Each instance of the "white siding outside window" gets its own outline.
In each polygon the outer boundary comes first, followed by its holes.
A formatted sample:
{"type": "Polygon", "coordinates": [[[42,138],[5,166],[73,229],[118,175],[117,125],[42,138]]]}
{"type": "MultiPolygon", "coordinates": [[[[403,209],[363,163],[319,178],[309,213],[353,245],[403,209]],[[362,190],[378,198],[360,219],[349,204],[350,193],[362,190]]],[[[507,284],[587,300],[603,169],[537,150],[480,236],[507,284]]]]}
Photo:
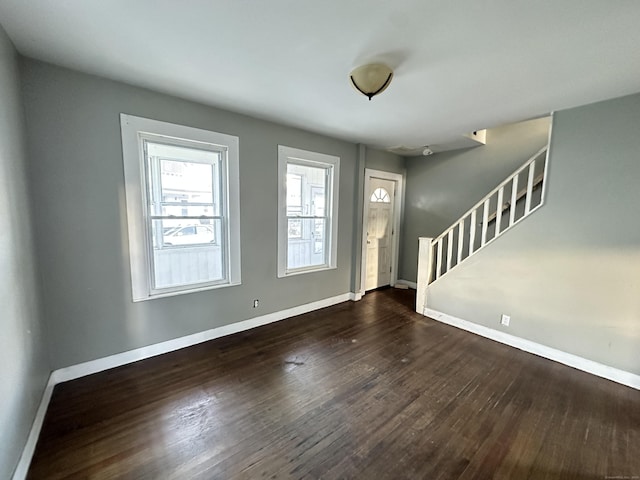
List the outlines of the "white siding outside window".
{"type": "Polygon", "coordinates": [[[337,248],[337,221],[339,170],[339,157],[282,146],[279,146],[278,155],[279,198],[278,205],[278,277],[336,268],[337,248]]]}
{"type": "Polygon", "coordinates": [[[232,285],[240,284],[239,190],[238,137],[122,114],[121,121],[132,287],[132,298],[136,301],[232,285]]]}

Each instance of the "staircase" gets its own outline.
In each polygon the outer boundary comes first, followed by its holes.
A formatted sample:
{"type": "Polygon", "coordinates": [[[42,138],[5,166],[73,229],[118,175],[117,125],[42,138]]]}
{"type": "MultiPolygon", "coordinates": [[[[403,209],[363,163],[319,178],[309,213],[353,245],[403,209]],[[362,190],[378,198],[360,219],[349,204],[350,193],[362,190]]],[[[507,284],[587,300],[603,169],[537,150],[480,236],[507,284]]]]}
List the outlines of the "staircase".
{"type": "Polygon", "coordinates": [[[416,311],[423,314],[426,306],[427,290],[430,284],[437,281],[449,272],[523,220],[543,205],[547,170],[548,146],[544,146],[512,174],[464,214],[440,235],[436,238],[420,238],[419,246],[416,311]]]}

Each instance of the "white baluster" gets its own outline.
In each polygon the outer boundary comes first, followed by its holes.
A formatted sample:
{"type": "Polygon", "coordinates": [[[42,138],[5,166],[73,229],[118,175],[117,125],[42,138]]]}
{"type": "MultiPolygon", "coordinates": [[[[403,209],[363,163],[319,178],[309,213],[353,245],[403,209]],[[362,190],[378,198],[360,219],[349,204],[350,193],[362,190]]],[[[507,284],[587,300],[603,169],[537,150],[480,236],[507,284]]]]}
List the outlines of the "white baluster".
{"type": "Polygon", "coordinates": [[[513,178],[510,207],[509,226],[510,228],[514,224],[515,218],[517,198],[518,183],[519,171],[513,178]]]}
{"type": "Polygon", "coordinates": [[[533,184],[534,180],[535,160],[531,162],[529,167],[527,187],[526,200],[525,207],[525,211],[524,216],[528,215],[531,209],[532,198],[533,184]]]}
{"type": "Polygon", "coordinates": [[[488,198],[484,201],[483,212],[482,234],[481,241],[481,246],[484,246],[486,242],[487,238],[488,222],[488,212],[490,203],[490,199],[488,198]]]}
{"type": "Polygon", "coordinates": [[[449,230],[448,236],[447,257],[447,270],[448,272],[451,268],[452,264],[453,250],[453,232],[453,228],[449,230]]]}
{"type": "Polygon", "coordinates": [[[436,271],[436,279],[440,278],[441,273],[442,263],[442,253],[443,249],[442,242],[442,237],[437,243],[437,250],[436,271]]]}
{"type": "Polygon", "coordinates": [[[459,231],[458,236],[458,245],[457,260],[457,264],[458,264],[462,261],[462,257],[464,240],[464,218],[459,222],[458,227],[459,231]]]}
{"type": "Polygon", "coordinates": [[[504,186],[499,189],[498,194],[497,202],[496,219],[496,223],[495,238],[500,234],[501,226],[502,214],[503,204],[504,190],[504,186]]]}
{"type": "Polygon", "coordinates": [[[478,210],[474,209],[471,214],[470,225],[470,234],[469,253],[469,257],[474,251],[474,247],[476,231],[476,225],[477,211],[478,210]]]}

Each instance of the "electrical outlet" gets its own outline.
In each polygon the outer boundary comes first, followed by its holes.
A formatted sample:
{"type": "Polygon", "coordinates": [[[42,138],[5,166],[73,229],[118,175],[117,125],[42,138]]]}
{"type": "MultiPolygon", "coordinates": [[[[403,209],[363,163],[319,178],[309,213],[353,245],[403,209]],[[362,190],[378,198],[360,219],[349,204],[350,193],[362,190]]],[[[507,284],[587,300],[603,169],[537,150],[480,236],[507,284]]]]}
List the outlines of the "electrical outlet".
{"type": "Polygon", "coordinates": [[[257,299],[256,298],[253,302],[253,308],[258,308],[259,304],[259,300],[257,299]]]}
{"type": "Polygon", "coordinates": [[[501,324],[505,326],[509,326],[510,324],[510,316],[503,314],[501,318],[501,324]]]}

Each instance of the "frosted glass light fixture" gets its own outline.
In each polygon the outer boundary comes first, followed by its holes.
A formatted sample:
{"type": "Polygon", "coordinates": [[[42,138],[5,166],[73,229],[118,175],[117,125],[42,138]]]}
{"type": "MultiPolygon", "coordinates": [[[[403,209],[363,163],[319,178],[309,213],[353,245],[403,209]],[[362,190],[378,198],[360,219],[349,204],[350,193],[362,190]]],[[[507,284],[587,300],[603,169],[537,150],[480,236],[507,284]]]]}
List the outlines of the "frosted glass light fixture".
{"type": "Polygon", "coordinates": [[[354,88],[361,93],[370,99],[384,91],[389,85],[393,77],[393,72],[391,68],[381,63],[374,63],[365,65],[358,67],[351,72],[350,77],[351,82],[354,88]]]}

